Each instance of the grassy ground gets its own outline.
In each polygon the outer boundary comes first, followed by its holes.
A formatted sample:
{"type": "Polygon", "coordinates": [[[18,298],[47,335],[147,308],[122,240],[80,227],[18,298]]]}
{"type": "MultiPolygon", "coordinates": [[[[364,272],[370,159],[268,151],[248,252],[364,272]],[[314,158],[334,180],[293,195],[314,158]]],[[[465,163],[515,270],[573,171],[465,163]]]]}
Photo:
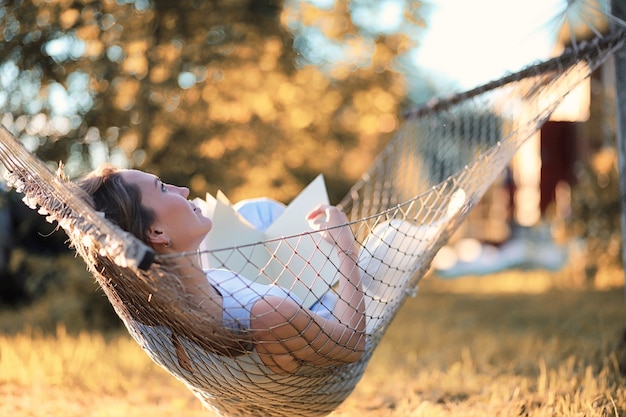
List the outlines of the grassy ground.
{"type": "MultiPolygon", "coordinates": [[[[615,285],[604,285],[594,289],[586,289],[548,274],[511,273],[479,279],[468,278],[446,282],[430,277],[424,281],[417,297],[409,300],[402,309],[376,352],[366,373],[353,394],[332,416],[338,417],[440,416],[626,416],[626,308],[623,289],[615,285]]],[[[106,337],[98,334],[67,335],[61,327],[55,337],[43,336],[34,331],[25,331],[15,336],[0,336],[0,416],[25,417],[80,417],[211,416],[180,383],[155,366],[125,334],[106,337]]],[[[614,284],[624,276],[618,273],[614,284]]]]}

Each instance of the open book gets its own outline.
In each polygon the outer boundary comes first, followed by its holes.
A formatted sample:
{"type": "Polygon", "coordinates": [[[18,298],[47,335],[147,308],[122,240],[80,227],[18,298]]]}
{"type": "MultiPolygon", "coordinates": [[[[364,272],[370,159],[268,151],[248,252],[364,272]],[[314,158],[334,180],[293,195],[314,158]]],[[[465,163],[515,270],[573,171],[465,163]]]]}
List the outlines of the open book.
{"type": "Polygon", "coordinates": [[[322,239],[320,233],[302,234],[313,231],[306,220],[306,215],[320,204],[328,204],[328,197],[323,177],[321,174],[305,188],[264,231],[255,227],[236,211],[235,207],[222,192],[218,192],[215,198],[208,193],[205,200],[197,198],[193,201],[201,208],[204,214],[213,220],[213,228],[200,246],[202,264],[204,268],[216,267],[229,269],[250,280],[267,284],[274,283],[287,289],[299,297],[305,307],[310,307],[324,295],[339,278],[337,258],[334,246],[322,239]],[[255,245],[259,242],[267,242],[263,245],[255,245]]]}

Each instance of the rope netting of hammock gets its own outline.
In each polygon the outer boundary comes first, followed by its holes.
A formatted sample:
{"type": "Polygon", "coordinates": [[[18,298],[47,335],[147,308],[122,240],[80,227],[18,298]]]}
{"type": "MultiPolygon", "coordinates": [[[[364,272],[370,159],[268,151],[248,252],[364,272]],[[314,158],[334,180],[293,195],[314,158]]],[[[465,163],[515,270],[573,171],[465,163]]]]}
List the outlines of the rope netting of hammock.
{"type": "MultiPolygon", "coordinates": [[[[224,312],[225,330],[210,327],[204,311],[184,290],[185,276],[174,258],[156,255],[149,247],[111,223],[82,200],[75,185],[30,154],[6,129],[0,129],[0,160],[6,168],[8,183],[24,195],[25,202],[64,229],[133,337],[154,361],[184,383],[209,409],[223,416],[319,416],[329,414],[353,391],[380,340],[406,298],[414,295],[433,258],[508,164],[520,146],[538,130],[567,94],[624,44],[626,33],[623,29],[585,43],[556,57],[472,90],[406,113],[404,124],[369,169],[338,205],[345,211],[359,247],[358,261],[365,311],[365,350],[358,361],[327,367],[305,362],[295,372],[275,373],[262,363],[242,324],[224,312]],[[221,347],[211,335],[230,335],[234,342],[221,347]]],[[[242,246],[221,248],[198,254],[210,258],[209,269],[220,271],[214,278],[223,298],[263,297],[267,288],[251,281],[281,282],[287,298],[292,296],[287,277],[295,288],[308,267],[324,289],[306,309],[330,319],[343,320],[332,315],[334,306],[343,295],[335,290],[341,275],[333,249],[319,246],[320,232],[313,231],[242,246]],[[229,260],[244,257],[251,262],[235,270],[229,260]],[[265,255],[266,264],[251,264],[255,251],[265,255]],[[249,276],[249,270],[257,271],[258,276],[249,276]]]]}

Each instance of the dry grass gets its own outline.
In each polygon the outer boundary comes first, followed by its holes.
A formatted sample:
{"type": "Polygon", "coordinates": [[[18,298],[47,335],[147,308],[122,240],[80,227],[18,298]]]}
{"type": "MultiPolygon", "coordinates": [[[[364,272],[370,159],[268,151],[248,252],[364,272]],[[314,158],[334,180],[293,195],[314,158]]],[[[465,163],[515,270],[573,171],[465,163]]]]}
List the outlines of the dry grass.
{"type": "MultiPolygon", "coordinates": [[[[446,282],[431,277],[425,280],[418,296],[407,301],[376,352],[366,374],[352,395],[333,415],[338,417],[433,416],[626,416],[626,350],[624,338],[626,310],[623,290],[619,285],[623,273],[617,272],[599,289],[573,289],[564,287],[579,287],[563,275],[513,273],[485,278],[468,278],[446,282]]],[[[60,328],[56,337],[49,337],[27,330],[16,336],[0,336],[0,415],[16,417],[78,417],[211,416],[181,384],[154,365],[126,334],[106,338],[97,334],[68,335],[60,328]]]]}

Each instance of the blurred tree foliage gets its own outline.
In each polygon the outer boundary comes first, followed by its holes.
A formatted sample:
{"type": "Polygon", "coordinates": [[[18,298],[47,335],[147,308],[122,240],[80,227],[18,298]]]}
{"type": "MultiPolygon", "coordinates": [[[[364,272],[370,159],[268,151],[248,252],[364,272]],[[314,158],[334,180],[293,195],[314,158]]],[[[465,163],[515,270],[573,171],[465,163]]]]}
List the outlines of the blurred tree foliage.
{"type": "Polygon", "coordinates": [[[614,147],[605,147],[593,154],[589,161],[582,161],[577,173],[578,183],[572,194],[572,206],[573,214],[570,220],[570,233],[584,241],[586,258],[584,263],[586,278],[589,282],[593,282],[598,271],[607,267],[618,267],[622,265],[621,252],[622,239],[621,234],[621,223],[620,180],[617,167],[617,155],[614,147]]]}
{"type": "MultiPolygon", "coordinates": [[[[350,1],[342,0],[325,9],[300,1],[296,10],[277,0],[100,0],[0,0],[0,78],[3,110],[12,116],[3,119],[45,161],[65,160],[71,177],[104,160],[153,172],[167,181],[190,186],[193,196],[222,189],[234,200],[264,194],[287,202],[318,173],[325,173],[332,200],[337,201],[369,164],[399,124],[397,113],[406,95],[404,76],[393,70],[394,60],[411,46],[413,37],[406,33],[374,33],[371,51],[358,50],[364,45],[355,41],[364,29],[355,25],[350,17],[350,1]],[[305,63],[293,48],[294,36],[286,28],[293,19],[319,29],[327,38],[345,41],[359,59],[330,71],[305,63]]],[[[406,2],[404,15],[410,27],[422,27],[418,2],[406,2]]]]}

